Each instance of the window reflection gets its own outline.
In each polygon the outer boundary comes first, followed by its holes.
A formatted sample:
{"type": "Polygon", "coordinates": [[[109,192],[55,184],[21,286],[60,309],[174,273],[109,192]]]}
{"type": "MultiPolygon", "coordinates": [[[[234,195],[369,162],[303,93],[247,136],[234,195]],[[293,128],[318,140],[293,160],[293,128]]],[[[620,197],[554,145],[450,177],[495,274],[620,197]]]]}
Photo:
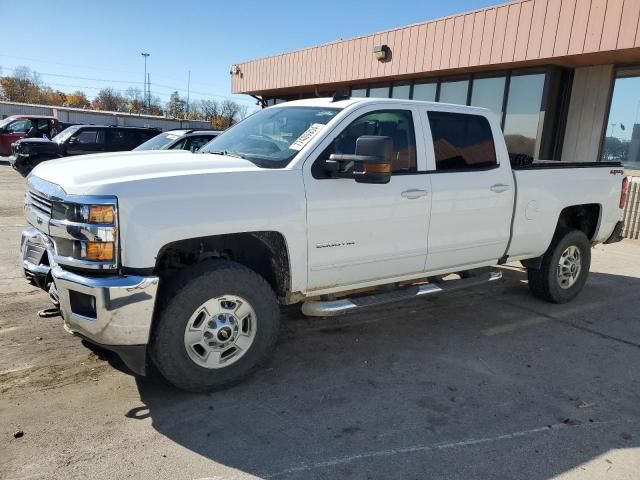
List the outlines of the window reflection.
{"type": "Polygon", "coordinates": [[[483,107],[492,111],[498,116],[498,121],[501,121],[504,95],[505,77],[495,77],[493,78],[482,78],[474,79],[472,88],[471,103],[472,106],[483,107]]]}
{"type": "Polygon", "coordinates": [[[350,96],[355,98],[366,97],[367,95],[367,91],[366,87],[357,87],[351,89],[350,96]]]}
{"type": "Polygon", "coordinates": [[[640,170],[640,76],[616,78],[614,87],[606,132],[602,150],[602,159],[608,161],[621,161],[626,168],[640,170]]]}
{"type": "Polygon", "coordinates": [[[427,101],[435,101],[437,88],[437,83],[416,83],[414,86],[412,99],[416,100],[427,101]]]}
{"type": "Polygon", "coordinates": [[[389,87],[387,86],[383,86],[379,87],[371,87],[369,90],[369,97],[384,98],[389,98],[389,87]]]}
{"type": "Polygon", "coordinates": [[[410,84],[407,84],[403,85],[394,85],[392,89],[392,98],[403,99],[409,99],[410,97],[410,84]]]}
{"type": "Polygon", "coordinates": [[[504,133],[507,148],[510,154],[523,154],[533,158],[537,158],[536,145],[538,135],[540,116],[540,111],[545,78],[544,74],[511,76],[508,99],[505,116],[504,133]]]}
{"type": "Polygon", "coordinates": [[[459,81],[443,82],[442,81],[440,89],[439,102],[455,104],[466,105],[467,103],[467,96],[469,81],[467,80],[463,80],[459,81]]]}

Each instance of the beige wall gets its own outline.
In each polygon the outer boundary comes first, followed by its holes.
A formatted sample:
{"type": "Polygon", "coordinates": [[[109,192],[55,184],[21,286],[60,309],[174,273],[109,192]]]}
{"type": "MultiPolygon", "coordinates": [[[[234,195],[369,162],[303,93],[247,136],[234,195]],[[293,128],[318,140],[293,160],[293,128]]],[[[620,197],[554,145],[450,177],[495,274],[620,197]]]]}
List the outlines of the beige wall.
{"type": "MultiPolygon", "coordinates": [[[[384,79],[410,78],[422,75],[493,69],[514,66],[553,64],[572,66],[640,62],[640,0],[520,0],[514,2],[373,34],[238,64],[240,72],[231,76],[233,93],[263,93],[305,88],[311,92],[316,85],[335,85],[384,79]],[[389,62],[377,62],[372,52],[374,45],[389,45],[393,56],[389,62]]],[[[428,2],[424,2],[424,10],[415,12],[416,18],[429,15],[428,2]]]]}
{"type": "Polygon", "coordinates": [[[609,101],[614,74],[614,69],[613,65],[579,68],[575,70],[561,160],[566,161],[597,161],[603,134],[607,122],[609,101]]]}

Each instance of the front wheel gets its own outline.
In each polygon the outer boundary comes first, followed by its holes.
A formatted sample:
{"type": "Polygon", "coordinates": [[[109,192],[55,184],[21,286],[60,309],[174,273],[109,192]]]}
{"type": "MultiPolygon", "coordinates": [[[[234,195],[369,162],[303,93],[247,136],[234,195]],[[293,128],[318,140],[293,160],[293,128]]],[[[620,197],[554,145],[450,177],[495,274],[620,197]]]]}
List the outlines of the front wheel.
{"type": "Polygon", "coordinates": [[[565,303],[570,301],[578,295],[585,285],[589,273],[591,257],[591,248],[589,240],[583,232],[578,230],[570,230],[555,235],[550,247],[544,255],[539,270],[528,268],[528,281],[531,292],[537,297],[552,303],[565,303]]]}
{"type": "Polygon", "coordinates": [[[264,362],[273,349],[279,329],[279,310],[275,295],[265,280],[253,271],[239,264],[228,261],[209,261],[189,268],[177,274],[163,290],[163,300],[154,330],[150,347],[151,360],[165,378],[176,387],[190,391],[209,391],[233,385],[249,375],[264,362]]]}

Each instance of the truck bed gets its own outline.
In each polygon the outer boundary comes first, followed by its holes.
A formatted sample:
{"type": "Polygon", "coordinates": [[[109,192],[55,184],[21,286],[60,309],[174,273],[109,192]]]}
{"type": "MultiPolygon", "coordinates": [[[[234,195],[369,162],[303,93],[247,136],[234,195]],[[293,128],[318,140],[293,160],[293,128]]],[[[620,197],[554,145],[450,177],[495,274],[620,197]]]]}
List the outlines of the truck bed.
{"type": "Polygon", "coordinates": [[[608,239],[621,215],[619,207],[621,185],[625,174],[620,162],[580,162],[536,161],[527,165],[513,168],[513,172],[516,182],[516,196],[512,230],[512,240],[507,254],[510,259],[516,259],[539,256],[547,249],[555,231],[560,214],[566,208],[578,205],[591,205],[599,210],[599,219],[596,231],[590,239],[593,243],[601,243],[608,239]]]}

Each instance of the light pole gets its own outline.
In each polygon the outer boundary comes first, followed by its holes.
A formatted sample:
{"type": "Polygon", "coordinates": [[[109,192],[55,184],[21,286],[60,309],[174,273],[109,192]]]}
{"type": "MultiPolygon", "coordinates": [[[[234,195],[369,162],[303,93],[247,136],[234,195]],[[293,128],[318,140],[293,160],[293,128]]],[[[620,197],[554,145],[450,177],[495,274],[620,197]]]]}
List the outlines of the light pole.
{"type": "Polygon", "coordinates": [[[149,103],[147,95],[147,59],[150,55],[151,54],[147,53],[142,52],[141,54],[144,58],[144,84],[143,82],[144,89],[144,93],[145,113],[149,113],[149,103]]]}

